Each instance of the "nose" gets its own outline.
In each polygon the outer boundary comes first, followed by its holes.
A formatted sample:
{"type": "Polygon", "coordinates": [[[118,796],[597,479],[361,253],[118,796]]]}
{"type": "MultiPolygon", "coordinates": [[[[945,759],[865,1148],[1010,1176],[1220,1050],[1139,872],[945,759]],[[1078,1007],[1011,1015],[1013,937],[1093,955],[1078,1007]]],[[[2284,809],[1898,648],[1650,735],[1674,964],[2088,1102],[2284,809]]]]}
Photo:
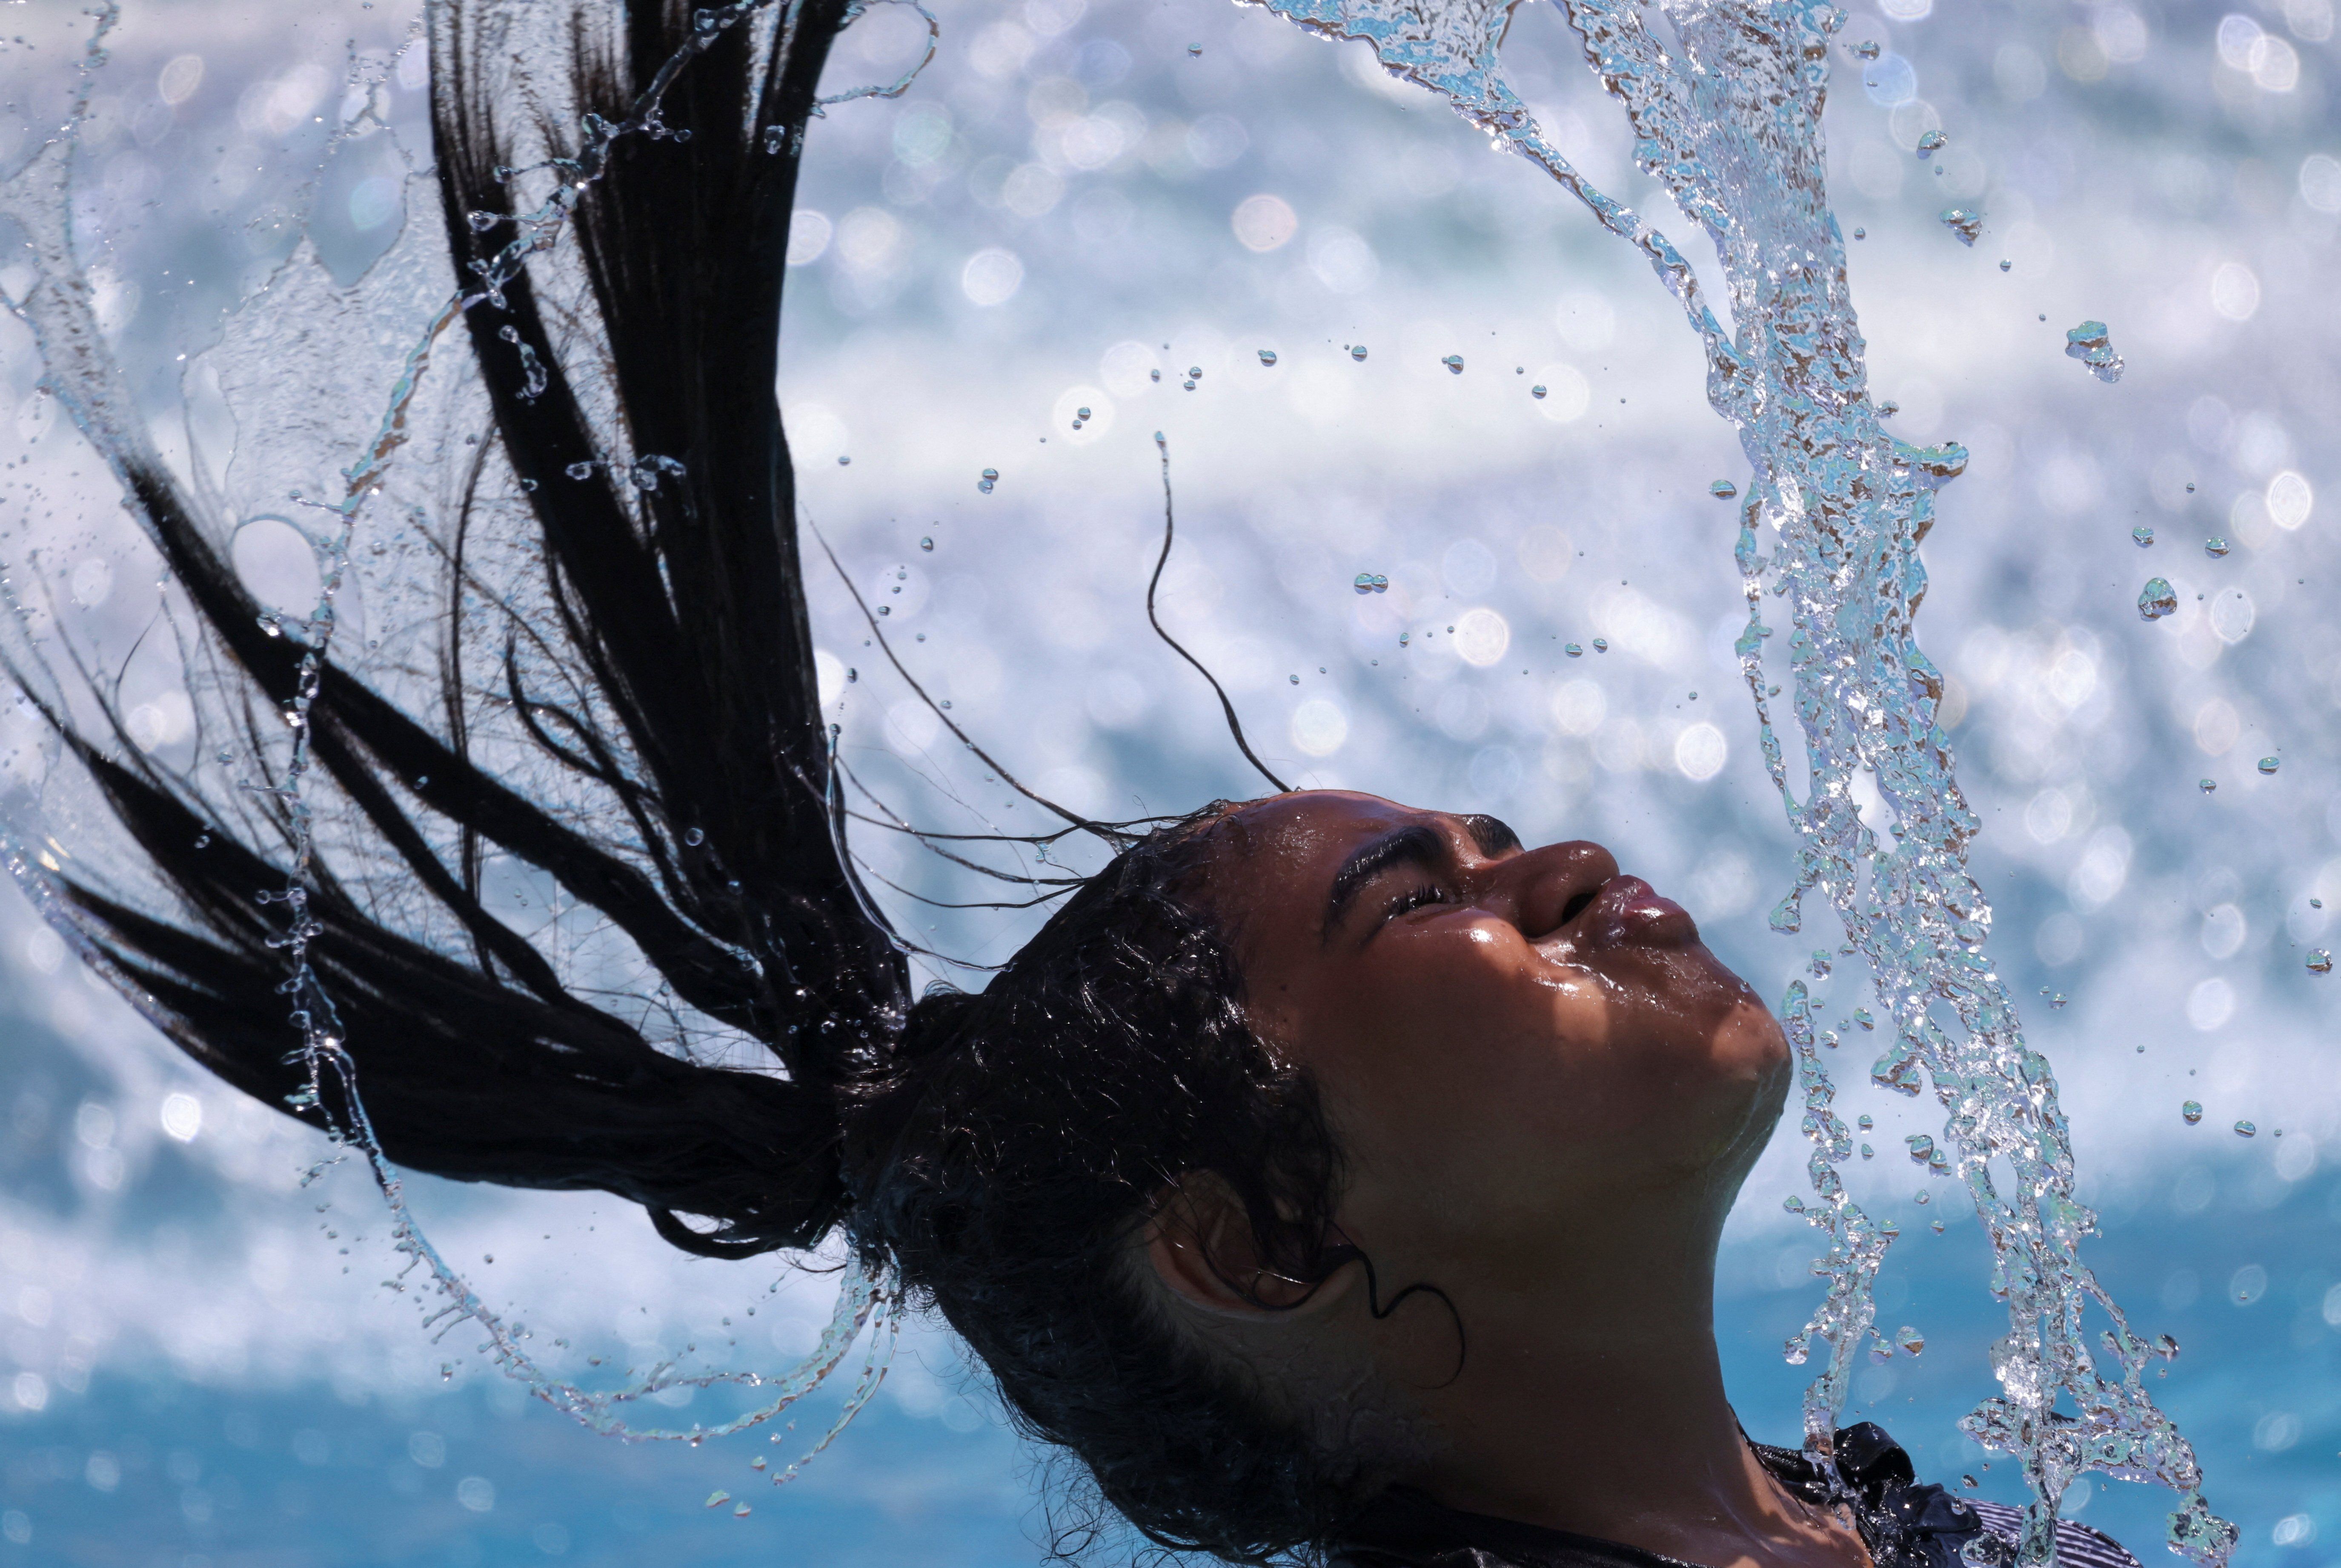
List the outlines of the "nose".
{"type": "Polygon", "coordinates": [[[1543,847],[1496,863],[1488,891],[1495,910],[1511,919],[1531,942],[1556,931],[1581,910],[1601,887],[1619,873],[1615,858],[1600,845],[1588,840],[1571,840],[1543,847]]]}

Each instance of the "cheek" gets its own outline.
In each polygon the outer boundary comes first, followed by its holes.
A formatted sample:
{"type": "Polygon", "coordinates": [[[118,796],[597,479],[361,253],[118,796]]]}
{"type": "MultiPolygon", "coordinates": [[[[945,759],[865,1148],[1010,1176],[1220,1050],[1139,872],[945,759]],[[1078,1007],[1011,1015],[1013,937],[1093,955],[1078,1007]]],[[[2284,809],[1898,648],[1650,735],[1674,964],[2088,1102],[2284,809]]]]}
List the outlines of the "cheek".
{"type": "Polygon", "coordinates": [[[1350,1162],[1352,1186],[1344,1212],[1379,1231],[1428,1226],[1443,1236],[1520,1225],[1662,1173],[1706,1173],[1735,1158],[1751,1138],[1759,1147],[1786,1084],[1788,1055],[1777,1026],[1742,985],[1700,949],[1609,956],[1602,974],[1551,968],[1487,928],[1459,925],[1387,934],[1364,958],[1281,993],[1267,1024],[1295,1061],[1316,1074],[1350,1162]]]}
{"type": "Polygon", "coordinates": [[[1380,943],[1374,963],[1340,987],[1329,987],[1297,1030],[1300,1057],[1317,1072],[1351,1143],[1354,1165],[1398,1165],[1450,1192],[1481,1166],[1551,1169],[1556,1157],[1588,1146],[1620,1110],[1612,1025],[1619,1005],[1612,987],[1589,974],[1556,978],[1497,937],[1465,927],[1380,943]]]}

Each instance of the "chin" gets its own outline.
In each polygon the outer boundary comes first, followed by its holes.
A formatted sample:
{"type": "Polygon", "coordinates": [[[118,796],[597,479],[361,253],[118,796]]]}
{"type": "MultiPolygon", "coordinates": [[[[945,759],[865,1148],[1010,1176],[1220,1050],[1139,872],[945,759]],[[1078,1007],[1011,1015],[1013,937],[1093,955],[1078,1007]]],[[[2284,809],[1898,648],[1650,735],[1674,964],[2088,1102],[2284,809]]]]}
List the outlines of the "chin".
{"type": "Polygon", "coordinates": [[[1783,1110],[1794,1077],[1794,1056],[1778,1022],[1752,996],[1742,993],[1711,1026],[1702,1056],[1708,1088],[1697,1097],[1701,1107],[1694,1142],[1698,1150],[1697,1164],[1711,1171],[1729,1173],[1733,1182],[1745,1174],[1768,1141],[1783,1110]]]}
{"type": "Polygon", "coordinates": [[[1742,1153],[1741,1165],[1750,1165],[1768,1142],[1785,1106],[1794,1077],[1794,1057],[1781,1027],[1772,1015],[1750,996],[1728,1016],[1715,1036],[1715,1055],[1718,1062],[1729,1062],[1748,1085],[1747,1115],[1738,1137],[1733,1141],[1742,1153]]]}
{"type": "Polygon", "coordinates": [[[1793,1052],[1779,1024],[1770,1012],[1750,994],[1742,995],[1717,1027],[1713,1038],[1717,1061],[1745,1067],[1765,1079],[1776,1079],[1784,1087],[1792,1072],[1793,1052]]]}

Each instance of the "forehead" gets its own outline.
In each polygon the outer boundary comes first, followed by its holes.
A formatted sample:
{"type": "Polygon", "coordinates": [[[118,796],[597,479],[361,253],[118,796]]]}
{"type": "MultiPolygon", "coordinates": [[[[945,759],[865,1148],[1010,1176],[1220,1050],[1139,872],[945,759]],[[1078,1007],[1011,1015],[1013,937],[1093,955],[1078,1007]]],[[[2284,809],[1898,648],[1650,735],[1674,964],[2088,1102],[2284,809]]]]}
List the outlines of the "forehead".
{"type": "Polygon", "coordinates": [[[1369,795],[1345,791],[1316,790],[1297,792],[1254,803],[1231,813],[1214,829],[1210,879],[1213,901],[1230,914],[1281,912],[1288,901],[1305,900],[1322,902],[1327,884],[1346,856],[1360,843],[1400,827],[1431,819],[1434,814],[1369,795]]]}

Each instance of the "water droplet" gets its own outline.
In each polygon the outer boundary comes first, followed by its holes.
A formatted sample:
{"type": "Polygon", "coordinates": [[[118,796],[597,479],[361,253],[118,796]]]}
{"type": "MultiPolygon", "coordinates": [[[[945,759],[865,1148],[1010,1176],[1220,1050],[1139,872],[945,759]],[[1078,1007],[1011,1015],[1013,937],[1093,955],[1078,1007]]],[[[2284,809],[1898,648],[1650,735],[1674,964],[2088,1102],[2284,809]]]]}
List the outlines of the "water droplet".
{"type": "Polygon", "coordinates": [[[1360,343],[1351,346],[1350,350],[1350,357],[1356,362],[1364,362],[1368,356],[1368,349],[1366,345],[1360,343]]]}
{"type": "Polygon", "coordinates": [[[1940,215],[1939,222],[1957,237],[1963,244],[1972,246],[1982,231],[1983,220],[1982,214],[1968,209],[1956,207],[1945,210],[1940,215]]]}
{"type": "Polygon", "coordinates": [[[590,461],[580,461],[565,465],[564,473],[572,480],[582,481],[590,477],[593,470],[593,463],[590,461]]]}
{"type": "Polygon", "coordinates": [[[1289,676],[1289,683],[1297,687],[1300,682],[1300,678],[1297,673],[1293,673],[1289,676]]]}
{"type": "Polygon", "coordinates": [[[2067,1005],[2068,998],[2064,993],[2056,993],[2049,997],[2049,1004],[2052,1010],[2060,1009],[2067,1005]]]}
{"type": "Polygon", "coordinates": [[[1875,1158],[1875,1150],[1871,1145],[1866,1142],[1859,1145],[1859,1153],[1861,1157],[1866,1160],[1875,1158]]]}
{"type": "Polygon", "coordinates": [[[981,493],[993,493],[999,477],[998,470],[987,468],[981,471],[977,488],[981,493]]]}
{"type": "Polygon", "coordinates": [[[2195,482],[2189,481],[2185,486],[2185,492],[2190,494],[2196,493],[2197,490],[2197,486],[2195,482]]]}
{"type": "Polygon", "coordinates": [[[1361,595],[1387,591],[1389,584],[1387,575],[1374,573],[1360,572],[1353,581],[1353,587],[1356,592],[1361,595]]]}
{"type": "Polygon", "coordinates": [[[1410,633],[1402,631],[1399,639],[1399,643],[1402,648],[1410,645],[1410,633]]]}
{"type": "Polygon", "coordinates": [[[1564,645],[1564,651],[1567,656],[1573,659],[1582,657],[1584,650],[1580,644],[1572,641],[1564,645]]]}
{"type": "Polygon", "coordinates": [[[2215,792],[2217,787],[2216,779],[2205,778],[2198,780],[2198,788],[2202,793],[2207,795],[2215,792]]]}
{"type": "Polygon", "coordinates": [[[1160,368],[1149,370],[1150,381],[1157,383],[1161,382],[1162,373],[1160,368]]]}
{"type": "Polygon", "coordinates": [[[1548,388],[1542,384],[1535,384],[1529,389],[1532,398],[1541,400],[1548,396],[1548,388]]]}
{"type": "Polygon", "coordinates": [[[732,1512],[734,1517],[745,1517],[751,1514],[752,1507],[748,1503],[742,1501],[737,1503],[732,1512]]]}
{"type": "Polygon", "coordinates": [[[1897,1332],[1896,1340],[1905,1353],[1916,1356],[1924,1350],[1924,1338],[1914,1326],[1905,1325],[1897,1332]]]}
{"type": "Polygon", "coordinates": [[[1190,366],[1187,375],[1190,380],[1200,380],[1204,372],[1200,366],[1190,366]]]}
{"type": "Polygon", "coordinates": [[[2178,604],[2175,590],[2167,579],[2157,576],[2148,580],[2139,593],[2137,603],[2142,619],[2151,621],[2177,613],[2178,604]]]}
{"type": "Polygon", "coordinates": [[[2333,960],[2329,950],[2319,948],[2311,950],[2306,958],[2306,966],[2310,972],[2322,975],[2332,973],[2333,960]]]}
{"type": "Polygon", "coordinates": [[[1938,129],[1923,134],[1916,144],[1917,154],[1922,161],[1930,159],[1933,154],[1942,149],[1948,144],[1948,136],[1938,129]]]}
{"type": "Polygon", "coordinates": [[[1736,482],[1728,479],[1718,479],[1709,483],[1708,491],[1717,500],[1728,501],[1736,499],[1738,492],[1736,482]]]}
{"type": "Polygon", "coordinates": [[[2004,273],[2012,270],[2012,261],[2003,258],[1998,264],[2000,269],[2004,273]]]}
{"type": "Polygon", "coordinates": [[[685,843],[690,846],[696,847],[702,845],[705,839],[705,834],[702,828],[694,826],[686,830],[684,837],[685,843]]]}
{"type": "Polygon", "coordinates": [[[2182,1104],[2181,1112],[2183,1120],[2189,1126],[2199,1124],[2203,1117],[2204,1109],[2200,1102],[2189,1098],[2182,1104]]]}
{"type": "Polygon", "coordinates": [[[1857,1007],[1851,1016],[1853,1022],[1865,1030],[1873,1030],[1875,1027],[1874,1017],[1867,1007],[1857,1007]]]}
{"type": "Polygon", "coordinates": [[[858,669],[849,668],[846,673],[846,680],[850,684],[858,682],[858,669]]]}
{"type": "Polygon", "coordinates": [[[2110,383],[2119,381],[2126,364],[2111,347],[2108,330],[2103,322],[2088,320],[2067,331],[2066,353],[2068,357],[2082,361],[2099,380],[2110,383]]]}
{"type": "Polygon", "coordinates": [[[935,541],[931,536],[921,538],[920,546],[922,551],[931,552],[935,547],[935,541]]]}
{"type": "Polygon", "coordinates": [[[1935,1153],[1935,1144],[1931,1136],[1924,1134],[1907,1135],[1905,1141],[1911,1158],[1917,1163],[1924,1164],[1929,1162],[1935,1153]]]}
{"type": "Polygon", "coordinates": [[[2223,558],[2230,552],[2231,546],[2223,537],[2214,536],[2205,540],[2203,548],[2207,556],[2215,559],[2223,558]]]}
{"type": "Polygon", "coordinates": [[[1792,1194],[1784,1198],[1782,1206],[1785,1211],[1791,1214],[1804,1214],[1806,1206],[1798,1196],[1792,1194]]]}
{"type": "Polygon", "coordinates": [[[1857,241],[1866,240],[1866,226],[1857,226],[1853,233],[1853,238],[1857,241]]]}
{"type": "Polygon", "coordinates": [[[1596,637],[1592,641],[1592,647],[1597,652],[1605,653],[1609,650],[1609,644],[1605,638],[1596,637]]]}
{"type": "Polygon", "coordinates": [[[1268,349],[1261,349],[1257,352],[1262,367],[1272,367],[1278,362],[1278,356],[1275,351],[1268,349]]]}
{"type": "Polygon", "coordinates": [[[1878,405],[1878,416],[1882,419],[1892,418],[1899,412],[1898,402],[1888,400],[1878,405]]]}
{"type": "Polygon", "coordinates": [[[1187,45],[1187,51],[1190,57],[1200,57],[1203,51],[1203,45],[1198,42],[1187,45]]]}
{"type": "Polygon", "coordinates": [[[2246,1120],[2238,1120],[2234,1126],[2234,1131],[2239,1136],[2248,1138],[2256,1136],[2256,1127],[2253,1122],[2246,1120]]]}
{"type": "Polygon", "coordinates": [[[1873,61],[1878,59],[1882,51],[1881,44],[1874,40],[1867,40],[1855,46],[1856,55],[1865,61],[1873,61]]]}
{"type": "Polygon", "coordinates": [[[1874,1128],[1874,1119],[1869,1114],[1862,1114],[1857,1117],[1857,1125],[1859,1130],[1867,1133],[1874,1128]]]}
{"type": "Polygon", "coordinates": [[[2280,757],[2267,756],[2259,759],[2256,766],[2260,774],[2272,776],[2277,772],[2281,764],[2280,757]]]}
{"type": "Polygon", "coordinates": [[[2155,531],[2151,526],[2141,524],[2132,530],[2131,536],[2135,543],[2141,548],[2149,548],[2155,541],[2155,531]]]}
{"type": "Polygon", "coordinates": [[[1461,355],[1450,354],[1442,358],[1441,362],[1454,374],[1459,375],[1465,368],[1465,362],[1461,355]]]}
{"type": "Polygon", "coordinates": [[[704,1506],[712,1509],[732,1500],[729,1492],[719,1489],[712,1494],[704,1506]]]}
{"type": "Polygon", "coordinates": [[[941,710],[947,711],[951,710],[952,707],[951,700],[945,699],[941,700],[938,705],[941,710]]]}

